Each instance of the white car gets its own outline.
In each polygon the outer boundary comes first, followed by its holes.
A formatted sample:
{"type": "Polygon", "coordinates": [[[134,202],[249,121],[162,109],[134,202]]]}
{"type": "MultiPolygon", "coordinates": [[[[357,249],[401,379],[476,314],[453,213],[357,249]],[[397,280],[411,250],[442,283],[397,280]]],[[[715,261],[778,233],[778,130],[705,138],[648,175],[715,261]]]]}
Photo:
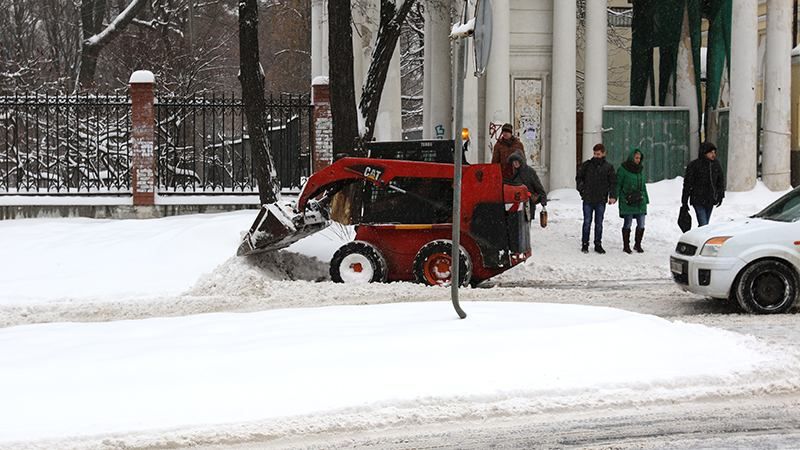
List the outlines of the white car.
{"type": "Polygon", "coordinates": [[[726,222],[714,223],[688,231],[682,235],[670,260],[670,268],[675,282],[685,290],[709,297],[736,300],[745,311],[762,314],[781,313],[789,311],[795,303],[800,292],[800,187],[788,193],[757,214],[748,218],[726,222]]]}

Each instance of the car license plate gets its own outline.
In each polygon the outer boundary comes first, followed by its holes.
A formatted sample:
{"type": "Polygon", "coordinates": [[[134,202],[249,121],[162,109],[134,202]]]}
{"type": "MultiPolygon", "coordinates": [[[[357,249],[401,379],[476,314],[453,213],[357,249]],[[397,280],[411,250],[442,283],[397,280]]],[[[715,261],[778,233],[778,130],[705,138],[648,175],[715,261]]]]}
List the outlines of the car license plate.
{"type": "Polygon", "coordinates": [[[671,270],[673,273],[682,274],[683,272],[683,265],[681,261],[675,260],[671,260],[670,262],[670,266],[671,270]]]}

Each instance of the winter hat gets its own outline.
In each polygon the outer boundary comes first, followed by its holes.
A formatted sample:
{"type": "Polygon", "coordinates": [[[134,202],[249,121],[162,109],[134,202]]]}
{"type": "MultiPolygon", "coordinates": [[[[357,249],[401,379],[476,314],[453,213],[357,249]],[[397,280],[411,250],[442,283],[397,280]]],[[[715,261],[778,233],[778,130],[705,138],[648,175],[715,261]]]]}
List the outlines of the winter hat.
{"type": "Polygon", "coordinates": [[[523,156],[518,152],[513,152],[507,159],[509,164],[515,162],[513,161],[518,161],[523,165],[525,165],[525,160],[523,156]]]}
{"type": "Polygon", "coordinates": [[[700,154],[703,155],[713,151],[715,151],[718,149],[712,143],[708,142],[704,142],[700,144],[700,154]]]}
{"type": "Polygon", "coordinates": [[[506,123],[502,126],[501,131],[504,132],[508,132],[513,133],[513,127],[510,123],[506,123]]]}

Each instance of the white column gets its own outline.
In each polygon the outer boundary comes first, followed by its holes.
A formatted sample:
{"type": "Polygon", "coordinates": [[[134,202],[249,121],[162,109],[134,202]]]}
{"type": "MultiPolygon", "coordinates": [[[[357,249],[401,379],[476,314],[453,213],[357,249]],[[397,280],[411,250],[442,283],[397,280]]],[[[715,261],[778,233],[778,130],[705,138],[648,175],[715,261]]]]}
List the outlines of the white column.
{"type": "Polygon", "coordinates": [[[603,107],[607,102],[607,79],[608,65],[607,32],[607,0],[586,0],[585,66],[584,89],[583,140],[582,149],[584,160],[592,157],[593,146],[603,141],[602,130],[602,119],[603,107]]]}
{"type": "Polygon", "coordinates": [[[432,95],[431,84],[431,75],[433,71],[433,59],[432,54],[427,50],[430,48],[433,35],[431,31],[431,21],[428,14],[428,3],[425,4],[426,12],[424,26],[424,33],[423,40],[424,44],[423,67],[423,106],[422,135],[423,139],[431,139],[432,135],[432,131],[429,124],[431,115],[431,99],[432,95]]]}
{"type": "Polygon", "coordinates": [[[312,0],[311,23],[311,55],[312,63],[311,74],[312,80],[318,76],[328,76],[329,72],[328,57],[328,31],[327,8],[327,0],[312,0]]]}
{"type": "Polygon", "coordinates": [[[378,141],[397,141],[402,139],[402,115],[401,92],[400,59],[399,43],[393,55],[388,71],[381,97],[378,115],[375,128],[375,136],[378,141]]]}
{"type": "Polygon", "coordinates": [[[733,8],[732,21],[731,50],[730,111],[727,174],[727,189],[733,191],[746,191],[752,189],[756,182],[757,149],[756,100],[756,80],[758,45],[758,0],[737,0],[733,8]]]}
{"type": "Polygon", "coordinates": [[[427,2],[425,6],[425,46],[424,53],[425,71],[424,98],[429,103],[423,108],[424,124],[423,137],[430,139],[453,139],[452,126],[453,118],[452,107],[453,103],[451,77],[452,75],[450,31],[450,8],[448,2],[439,0],[427,2]]]}
{"type": "Polygon", "coordinates": [[[790,188],[791,140],[791,61],[792,5],[788,0],[768,0],[767,12],[766,59],[765,96],[763,116],[764,124],[762,164],[762,179],[770,190],[784,190],[790,188]]]}
{"type": "Polygon", "coordinates": [[[550,180],[550,189],[574,188],[576,168],[575,162],[576,138],[576,2],[571,0],[557,0],[553,2],[554,8],[553,17],[552,84],[551,139],[549,148],[551,165],[550,180]]]}
{"type": "MultiPolygon", "coordinates": [[[[475,64],[473,40],[468,38],[465,42],[468,46],[467,59],[467,75],[464,84],[464,96],[463,127],[468,128],[470,132],[471,136],[470,148],[467,154],[467,161],[472,164],[483,162],[479,159],[486,156],[479,144],[479,122],[478,95],[479,88],[478,79],[474,75],[476,68],[475,64]]],[[[453,130],[457,133],[461,130],[453,130]]]]}
{"type": "MultiPolygon", "coordinates": [[[[492,123],[499,124],[498,129],[504,123],[512,121],[510,109],[510,4],[509,0],[494,0],[492,7],[493,16],[492,39],[492,48],[486,72],[486,89],[485,112],[486,119],[485,130],[489,131],[492,123]]],[[[488,154],[487,160],[491,160],[491,151],[490,147],[496,140],[497,136],[491,136],[487,133],[487,143],[486,150],[488,154]]]]}

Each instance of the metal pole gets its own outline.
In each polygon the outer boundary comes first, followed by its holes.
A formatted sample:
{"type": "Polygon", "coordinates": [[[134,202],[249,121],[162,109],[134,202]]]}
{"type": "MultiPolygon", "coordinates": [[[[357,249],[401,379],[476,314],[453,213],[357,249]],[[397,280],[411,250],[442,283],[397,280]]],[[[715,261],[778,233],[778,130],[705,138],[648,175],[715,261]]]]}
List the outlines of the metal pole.
{"type": "Polygon", "coordinates": [[[460,242],[462,166],[462,149],[463,143],[461,133],[463,121],[463,114],[464,104],[463,97],[465,72],[466,48],[462,39],[457,39],[456,44],[456,88],[455,121],[454,173],[453,190],[453,214],[451,262],[451,297],[454,308],[461,319],[466,318],[466,314],[459,305],[459,296],[460,242]]]}

